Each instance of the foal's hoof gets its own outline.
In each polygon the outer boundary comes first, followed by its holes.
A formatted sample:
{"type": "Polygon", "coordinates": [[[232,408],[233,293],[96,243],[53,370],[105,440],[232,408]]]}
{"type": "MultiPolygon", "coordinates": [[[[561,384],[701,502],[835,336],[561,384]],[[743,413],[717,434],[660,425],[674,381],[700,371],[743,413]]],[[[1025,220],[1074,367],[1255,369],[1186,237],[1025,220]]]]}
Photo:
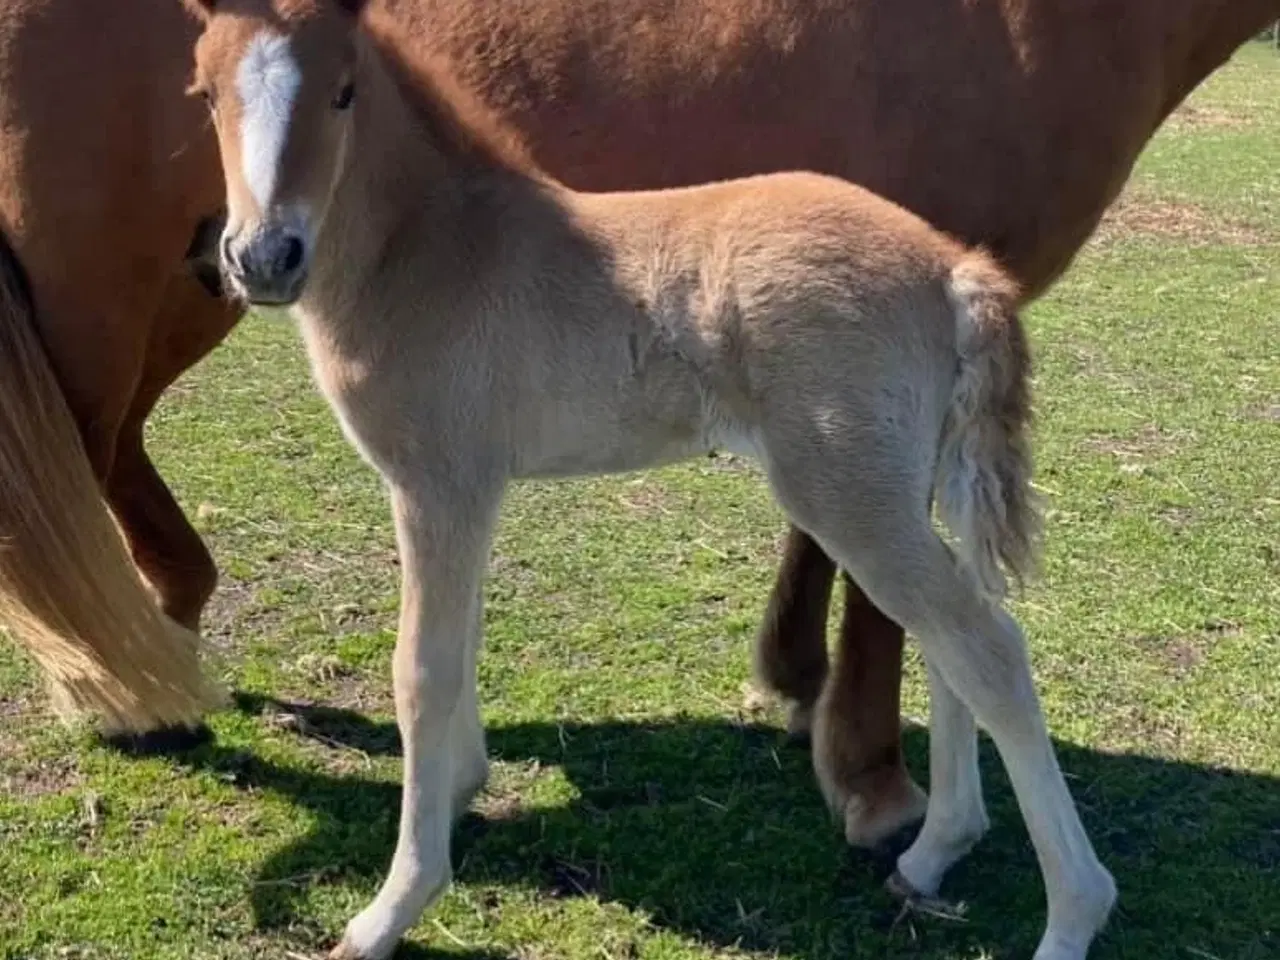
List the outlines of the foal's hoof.
{"type": "Polygon", "coordinates": [[[924,817],[927,806],[927,794],[903,771],[901,771],[873,796],[853,795],[848,798],[843,809],[845,837],[850,845],[861,848],[873,849],[892,842],[924,817]]]}
{"type": "Polygon", "coordinates": [[[954,904],[919,892],[900,872],[895,870],[885,881],[885,887],[891,896],[902,904],[904,912],[916,912],[942,919],[960,920],[964,918],[966,908],[962,902],[954,904]]]}
{"type": "Polygon", "coordinates": [[[345,939],[328,953],[328,960],[369,960],[345,939]]]}
{"type": "Polygon", "coordinates": [[[207,724],[201,723],[194,727],[182,725],[163,727],[142,733],[128,733],[98,734],[97,738],[101,744],[122,753],[133,756],[149,756],[179,754],[191,751],[212,741],[214,735],[207,724]]]}

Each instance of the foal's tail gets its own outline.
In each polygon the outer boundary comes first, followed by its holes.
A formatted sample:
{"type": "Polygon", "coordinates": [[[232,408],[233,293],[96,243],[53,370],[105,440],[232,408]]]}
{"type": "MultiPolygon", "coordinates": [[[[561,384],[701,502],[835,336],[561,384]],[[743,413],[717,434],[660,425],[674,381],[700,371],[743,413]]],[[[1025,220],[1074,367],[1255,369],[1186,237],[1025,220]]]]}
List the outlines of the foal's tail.
{"type": "Polygon", "coordinates": [[[935,498],[943,520],[960,541],[959,553],[987,594],[1000,598],[1006,591],[1006,580],[1000,564],[1019,582],[1035,568],[1040,518],[1031,482],[1029,352],[1017,310],[1018,296],[1014,284],[986,255],[976,251],[965,256],[952,270],[945,287],[955,313],[958,368],[941,440],[935,480],[935,498]]]}
{"type": "Polygon", "coordinates": [[[37,661],[50,684],[56,705],[63,711],[84,710],[99,714],[107,731],[144,731],[169,724],[193,724],[219,697],[201,674],[196,636],[169,620],[158,607],[138,573],[103,498],[78,430],[37,332],[33,299],[24,269],[5,237],[0,233],[0,626],[37,661]]]}

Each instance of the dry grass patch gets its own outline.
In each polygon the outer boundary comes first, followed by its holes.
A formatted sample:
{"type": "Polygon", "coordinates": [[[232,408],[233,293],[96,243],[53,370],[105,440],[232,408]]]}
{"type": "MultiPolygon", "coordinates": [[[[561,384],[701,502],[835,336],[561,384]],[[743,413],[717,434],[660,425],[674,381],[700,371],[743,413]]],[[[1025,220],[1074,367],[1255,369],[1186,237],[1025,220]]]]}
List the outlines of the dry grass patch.
{"type": "Polygon", "coordinates": [[[1118,436],[1111,434],[1093,434],[1081,440],[1081,447],[1087,452],[1105,454],[1114,457],[1123,464],[1133,464],[1154,461],[1170,454],[1183,445],[1196,442],[1196,434],[1185,430],[1167,430],[1155,424],[1147,424],[1135,433],[1127,436],[1118,436]]]}
{"type": "Polygon", "coordinates": [[[1191,132],[1207,130],[1238,130],[1247,127],[1251,122],[1249,118],[1238,112],[1225,109],[1219,106],[1185,102],[1173,111],[1164,123],[1173,132],[1191,132]]]}
{"type": "Polygon", "coordinates": [[[1275,238],[1258,227],[1189,202],[1154,195],[1146,190],[1131,187],[1122,192],[1105,213],[1092,239],[1092,243],[1103,246],[1134,239],[1151,239],[1168,240],[1194,246],[1258,246],[1274,242],[1275,238]]]}

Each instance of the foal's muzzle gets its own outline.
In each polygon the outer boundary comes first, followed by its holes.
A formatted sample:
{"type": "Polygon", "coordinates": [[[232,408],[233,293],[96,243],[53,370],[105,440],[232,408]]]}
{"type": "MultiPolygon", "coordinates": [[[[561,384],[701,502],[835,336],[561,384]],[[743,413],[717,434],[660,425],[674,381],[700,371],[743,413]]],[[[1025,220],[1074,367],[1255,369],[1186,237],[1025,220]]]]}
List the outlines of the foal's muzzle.
{"type": "Polygon", "coordinates": [[[220,252],[224,270],[234,286],[253,304],[281,306],[292,304],[301,294],[307,276],[307,247],[304,237],[297,229],[286,225],[264,224],[250,231],[226,232],[222,237],[220,252]]]}

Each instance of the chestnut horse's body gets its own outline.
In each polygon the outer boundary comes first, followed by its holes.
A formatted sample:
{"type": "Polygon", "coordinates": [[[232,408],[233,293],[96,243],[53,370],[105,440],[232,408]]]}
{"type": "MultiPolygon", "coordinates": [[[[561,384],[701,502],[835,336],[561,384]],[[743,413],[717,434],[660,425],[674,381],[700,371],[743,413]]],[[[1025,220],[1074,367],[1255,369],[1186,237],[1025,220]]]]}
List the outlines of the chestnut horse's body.
{"type": "MultiPolygon", "coordinates": [[[[382,0],[404,45],[449,61],[456,76],[523,133],[539,165],[572,187],[597,190],[669,186],[802,167],[846,177],[906,206],[965,241],[986,243],[1034,297],[1065,269],[1122,185],[1141,149],[1166,115],[1237,47],[1280,13],[1280,0],[690,0],[657,8],[648,0],[382,0]]],[[[127,536],[134,557],[172,618],[193,629],[215,582],[214,563],[144,454],[141,425],[164,388],[224,337],[240,314],[209,291],[210,277],[186,261],[193,237],[222,203],[216,147],[199,107],[179,95],[195,30],[175,0],[117,0],[109,17],[89,17],[75,0],[0,0],[0,266],[26,275],[38,314],[12,284],[0,331],[0,533],[13,541],[0,556],[0,615],[38,654],[43,638],[75,637],[135,693],[115,710],[121,724],[137,726],[189,717],[200,696],[186,655],[138,680],[127,627],[147,641],[166,626],[141,611],[142,585],[128,577],[96,500],[95,476],[127,536]],[[83,451],[67,439],[68,409],[84,441],[83,451]]],[[[814,755],[847,794],[846,828],[851,841],[873,841],[920,811],[920,797],[901,765],[897,713],[902,634],[850,583],[839,654],[817,714],[814,755]]],[[[835,568],[807,537],[793,531],[758,645],[764,679],[798,704],[798,724],[818,698],[828,668],[823,628],[835,568]]],[[[73,692],[81,703],[102,707],[110,677],[73,692]]],[[[83,668],[66,663],[56,679],[73,688],[83,668]]],[[[181,641],[165,634],[149,648],[175,650],[181,641]]]]}

